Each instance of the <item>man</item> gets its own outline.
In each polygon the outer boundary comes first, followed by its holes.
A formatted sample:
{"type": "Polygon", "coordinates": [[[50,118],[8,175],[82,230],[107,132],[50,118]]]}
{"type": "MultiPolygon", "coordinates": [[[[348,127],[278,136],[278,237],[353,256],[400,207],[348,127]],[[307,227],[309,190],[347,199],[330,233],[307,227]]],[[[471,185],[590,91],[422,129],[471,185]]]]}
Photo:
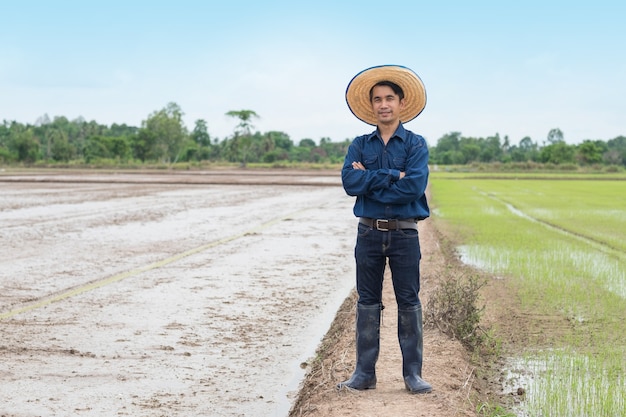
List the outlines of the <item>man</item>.
{"type": "Polygon", "coordinates": [[[418,116],[426,105],[426,95],[422,81],[412,70],[401,66],[384,65],[366,69],[355,76],[347,86],[346,101],[353,114],[362,121],[377,127],[374,132],[355,138],[348,150],[342,170],[343,187],[348,195],[355,196],[354,215],[360,218],[355,250],[356,266],[356,288],[359,296],[356,314],[356,344],[357,360],[354,372],[350,379],[338,384],[339,389],[346,387],[358,390],[373,389],[377,383],[375,368],[379,353],[380,319],[382,308],[383,275],[388,260],[391,272],[396,301],[398,306],[398,337],[403,359],[403,375],[406,389],[411,393],[429,393],[433,387],[421,378],[423,341],[421,304],[418,295],[420,287],[420,275],[419,264],[421,255],[416,222],[429,217],[429,209],[425,195],[428,177],[428,150],[424,138],[405,129],[403,124],[418,116]]]}

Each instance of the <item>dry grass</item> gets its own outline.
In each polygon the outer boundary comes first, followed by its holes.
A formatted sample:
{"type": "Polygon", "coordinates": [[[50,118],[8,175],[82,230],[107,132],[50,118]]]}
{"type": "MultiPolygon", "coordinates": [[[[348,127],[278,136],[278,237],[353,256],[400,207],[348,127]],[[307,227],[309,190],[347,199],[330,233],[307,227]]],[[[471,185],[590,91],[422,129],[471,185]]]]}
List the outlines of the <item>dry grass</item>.
{"type": "Polygon", "coordinates": [[[480,291],[487,281],[477,275],[450,274],[431,294],[425,312],[425,326],[435,326],[443,333],[462,342],[469,350],[474,350],[482,344],[483,333],[480,329],[479,324],[484,307],[479,307],[478,302],[480,295],[480,291]]]}

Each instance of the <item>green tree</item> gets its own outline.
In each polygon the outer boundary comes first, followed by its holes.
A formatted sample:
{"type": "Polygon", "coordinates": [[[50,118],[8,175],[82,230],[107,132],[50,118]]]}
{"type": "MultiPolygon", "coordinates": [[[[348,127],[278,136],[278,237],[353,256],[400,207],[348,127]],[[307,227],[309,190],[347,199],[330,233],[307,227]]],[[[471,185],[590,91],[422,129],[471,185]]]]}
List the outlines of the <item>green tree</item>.
{"type": "Polygon", "coordinates": [[[8,149],[13,156],[20,162],[31,163],[35,162],[38,158],[39,150],[39,143],[34,136],[32,129],[19,128],[15,130],[11,136],[8,149]]]}
{"type": "Polygon", "coordinates": [[[191,134],[191,138],[200,146],[207,147],[211,146],[211,138],[208,132],[208,127],[206,121],[202,119],[195,120],[194,128],[191,134]]]}
{"type": "Polygon", "coordinates": [[[307,138],[300,140],[299,145],[301,147],[311,148],[315,148],[316,147],[316,143],[311,139],[310,138],[307,138]]]}
{"type": "Polygon", "coordinates": [[[478,161],[480,156],[481,151],[481,147],[478,140],[473,138],[461,138],[459,141],[459,149],[463,157],[462,162],[464,164],[466,163],[478,161]]]}
{"type": "Polygon", "coordinates": [[[286,150],[276,148],[264,154],[262,160],[267,163],[274,163],[274,162],[287,160],[289,158],[289,154],[286,150]]]}
{"type": "MultiPolygon", "coordinates": [[[[480,159],[484,162],[490,162],[501,161],[503,154],[503,146],[501,143],[500,136],[496,132],[495,136],[491,136],[486,138],[482,144],[481,149],[481,154],[480,159]]],[[[508,147],[508,143],[506,146],[508,147]]]]}
{"type": "Polygon", "coordinates": [[[154,149],[156,151],[157,133],[151,130],[141,128],[138,132],[137,135],[132,137],[131,143],[131,147],[134,158],[135,158],[143,162],[157,159],[154,149]]]}
{"type": "Polygon", "coordinates": [[[110,137],[107,137],[107,147],[112,157],[120,160],[125,162],[129,160],[132,154],[130,140],[125,136],[114,136],[110,137]]]}
{"type": "Polygon", "coordinates": [[[11,132],[10,125],[12,124],[8,121],[3,119],[3,122],[0,126],[0,147],[6,147],[8,143],[11,132]]]}
{"type": "Polygon", "coordinates": [[[311,149],[304,147],[293,147],[289,152],[289,160],[296,162],[311,162],[311,149]]]}
{"type": "Polygon", "coordinates": [[[525,153],[530,155],[538,150],[538,144],[534,143],[530,137],[526,136],[520,141],[519,146],[521,150],[525,153]]]}
{"type": "Polygon", "coordinates": [[[436,146],[430,149],[430,158],[432,163],[447,165],[463,163],[459,161],[462,159],[462,155],[459,149],[459,141],[461,136],[461,132],[451,132],[441,137],[437,142],[436,146]]]}
{"type": "Polygon", "coordinates": [[[584,142],[577,146],[576,153],[576,160],[582,165],[586,165],[597,164],[602,162],[602,156],[605,150],[602,145],[590,140],[585,140],[584,142]]]}
{"type": "Polygon", "coordinates": [[[511,158],[511,161],[517,162],[538,161],[538,157],[539,153],[538,149],[538,145],[532,141],[530,137],[527,136],[521,139],[518,146],[512,146],[509,150],[509,154],[511,158]]]}
{"type": "Polygon", "coordinates": [[[289,152],[293,147],[293,143],[286,133],[277,131],[266,132],[263,136],[262,143],[263,154],[261,158],[262,161],[270,163],[287,160],[289,159],[289,152]]]}
{"type": "Polygon", "coordinates": [[[547,136],[547,140],[548,144],[554,144],[560,142],[564,142],[564,137],[563,133],[560,129],[556,128],[552,128],[549,132],[547,136]]]}
{"type": "Polygon", "coordinates": [[[294,146],[294,142],[290,139],[289,135],[283,132],[277,131],[272,131],[267,133],[271,137],[274,144],[275,148],[279,148],[288,151],[294,146]]]}
{"type": "Polygon", "coordinates": [[[66,136],[62,135],[54,139],[52,145],[52,160],[59,161],[68,162],[74,158],[76,149],[68,140],[66,136]]]}
{"type": "Polygon", "coordinates": [[[56,161],[62,161],[67,162],[73,158],[74,154],[74,150],[68,139],[67,129],[65,129],[67,120],[66,118],[55,118],[55,122],[46,127],[45,133],[46,141],[46,155],[47,159],[52,159],[56,161]]]}
{"type": "Polygon", "coordinates": [[[238,157],[243,167],[246,166],[248,157],[252,142],[251,132],[254,127],[252,123],[252,118],[260,118],[260,116],[255,112],[251,110],[240,110],[238,111],[230,111],[226,113],[227,116],[239,119],[239,122],[234,131],[234,135],[231,141],[230,151],[234,156],[238,157]]]}
{"type": "Polygon", "coordinates": [[[351,141],[350,139],[346,139],[342,142],[333,142],[329,137],[324,137],[320,139],[320,148],[324,149],[327,156],[328,161],[332,163],[341,163],[344,159],[351,141]]]}
{"type": "Polygon", "coordinates": [[[166,107],[159,111],[152,113],[142,124],[142,130],[150,133],[143,136],[154,140],[145,156],[151,159],[159,160],[170,163],[176,162],[180,156],[182,151],[184,141],[187,137],[187,132],[182,120],[183,114],[179,106],[175,103],[171,102],[166,107]]]}
{"type": "Polygon", "coordinates": [[[138,128],[133,126],[129,126],[125,124],[119,124],[113,123],[110,128],[107,129],[106,126],[99,125],[93,121],[86,124],[89,128],[87,137],[94,134],[102,134],[106,136],[119,137],[124,137],[129,138],[137,134],[138,128]],[[95,133],[92,131],[102,129],[102,132],[95,133]]]}
{"type": "Polygon", "coordinates": [[[85,145],[83,151],[83,157],[87,163],[91,163],[99,159],[106,158],[110,158],[110,154],[108,149],[106,145],[104,137],[100,136],[91,136],[85,140],[85,145]]]}
{"type": "Polygon", "coordinates": [[[182,152],[180,154],[180,161],[192,161],[201,159],[201,155],[200,151],[202,147],[192,139],[190,138],[185,140],[182,148],[182,152]]]}
{"type": "Polygon", "coordinates": [[[605,162],[616,165],[620,165],[621,164],[626,165],[626,136],[619,136],[606,142],[607,150],[603,156],[605,162]]]}
{"type": "Polygon", "coordinates": [[[575,146],[566,144],[564,141],[558,141],[551,144],[541,148],[540,154],[540,158],[541,162],[547,163],[560,164],[569,163],[573,163],[576,150],[575,146]]]}
{"type": "Polygon", "coordinates": [[[246,153],[246,162],[260,162],[263,158],[263,154],[267,153],[268,147],[271,148],[273,144],[267,141],[265,137],[259,131],[249,136],[248,147],[246,153]]]}

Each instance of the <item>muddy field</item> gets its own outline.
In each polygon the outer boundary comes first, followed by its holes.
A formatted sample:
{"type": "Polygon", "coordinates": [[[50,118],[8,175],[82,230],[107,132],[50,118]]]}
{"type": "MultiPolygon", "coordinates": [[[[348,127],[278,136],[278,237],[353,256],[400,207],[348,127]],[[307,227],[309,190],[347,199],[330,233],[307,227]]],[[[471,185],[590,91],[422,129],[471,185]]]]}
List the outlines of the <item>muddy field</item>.
{"type": "MultiPolygon", "coordinates": [[[[352,367],[351,332],[345,332],[338,344],[346,358],[343,368],[304,392],[298,392],[310,360],[344,300],[350,296],[354,283],[353,250],[356,228],[351,199],[343,193],[338,172],[271,172],[233,171],[206,173],[79,173],[73,172],[1,173],[0,187],[0,416],[286,416],[297,399],[300,414],[323,415],[471,415],[469,397],[473,376],[461,347],[437,333],[425,334],[425,375],[435,388],[432,395],[410,396],[402,389],[397,341],[394,334],[393,299],[387,298],[383,347],[379,369],[379,387],[373,395],[334,392],[334,378],[348,377],[352,367]]],[[[435,235],[426,221],[421,225],[425,266],[423,288],[437,277],[427,267],[444,268],[435,235]]]]}

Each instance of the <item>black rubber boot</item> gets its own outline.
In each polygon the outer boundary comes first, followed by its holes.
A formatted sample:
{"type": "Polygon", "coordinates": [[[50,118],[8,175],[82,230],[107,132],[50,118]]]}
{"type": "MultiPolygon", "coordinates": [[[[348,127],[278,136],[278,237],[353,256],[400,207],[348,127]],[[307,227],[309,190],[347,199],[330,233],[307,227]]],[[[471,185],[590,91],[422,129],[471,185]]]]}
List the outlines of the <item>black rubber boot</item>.
{"type": "Polygon", "coordinates": [[[406,389],[413,394],[424,393],[428,393],[432,391],[432,386],[421,378],[423,351],[423,329],[421,305],[419,305],[407,310],[398,309],[398,337],[403,359],[403,375],[406,389]]]}
{"type": "Polygon", "coordinates": [[[375,389],[377,381],[375,371],[375,366],[378,358],[380,345],[380,319],[382,306],[380,304],[370,305],[365,305],[357,304],[356,321],[356,367],[350,379],[337,385],[338,390],[345,387],[357,390],[375,389]]]}

